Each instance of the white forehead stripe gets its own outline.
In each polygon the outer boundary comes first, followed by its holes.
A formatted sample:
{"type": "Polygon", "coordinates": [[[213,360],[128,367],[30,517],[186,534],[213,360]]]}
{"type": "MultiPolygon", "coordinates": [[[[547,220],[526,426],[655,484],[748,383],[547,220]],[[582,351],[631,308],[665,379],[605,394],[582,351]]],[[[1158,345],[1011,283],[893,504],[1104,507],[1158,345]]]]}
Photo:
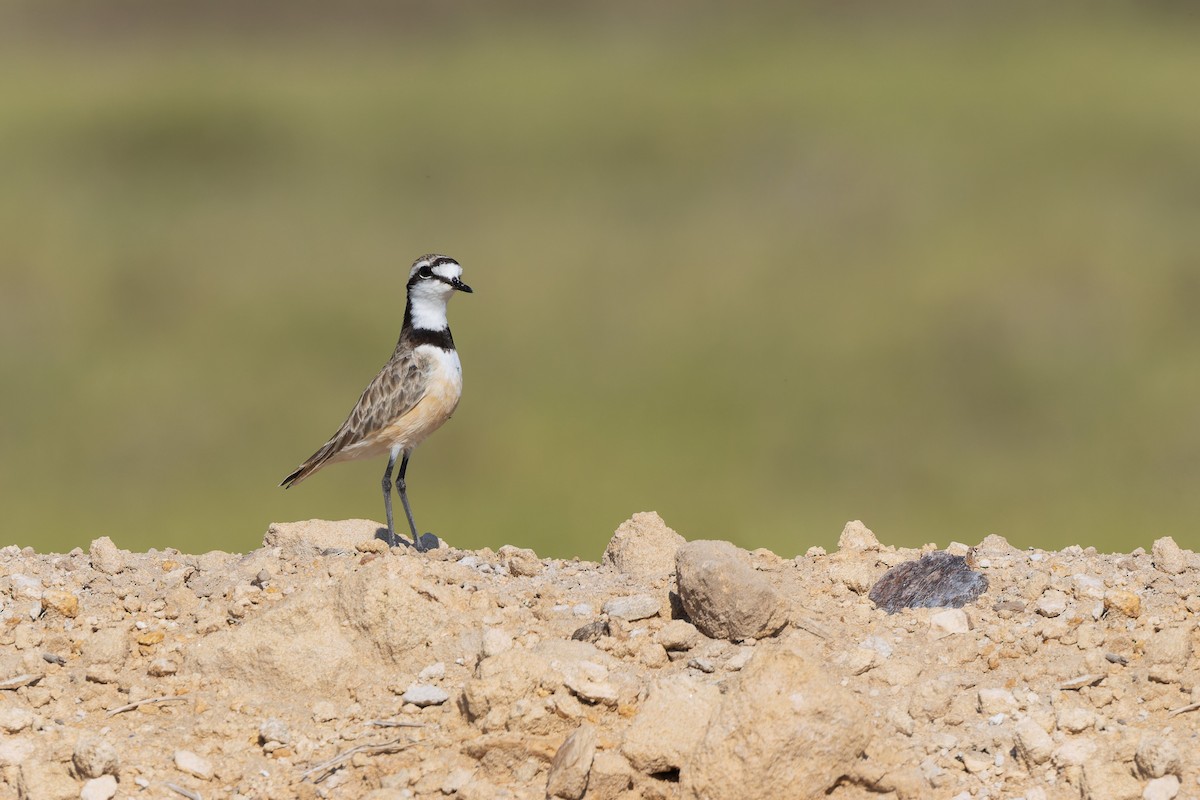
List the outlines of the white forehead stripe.
{"type": "Polygon", "coordinates": [[[431,269],[433,272],[440,277],[448,279],[461,278],[463,271],[462,267],[458,264],[454,262],[445,262],[431,269]]]}

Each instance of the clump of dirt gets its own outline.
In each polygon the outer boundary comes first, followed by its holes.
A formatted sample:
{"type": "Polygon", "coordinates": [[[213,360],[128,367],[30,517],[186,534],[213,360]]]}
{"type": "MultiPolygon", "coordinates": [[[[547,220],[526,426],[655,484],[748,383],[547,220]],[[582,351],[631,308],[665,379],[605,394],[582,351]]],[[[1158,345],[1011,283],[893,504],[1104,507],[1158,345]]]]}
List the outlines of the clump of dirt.
{"type": "MultiPolygon", "coordinates": [[[[107,537],[65,555],[8,547],[0,555],[0,798],[219,797],[250,798],[558,798],[604,800],[783,797],[878,798],[1171,798],[1200,792],[1200,664],[1195,659],[1200,559],[1164,537],[1149,554],[1102,555],[1089,548],[1020,551],[991,535],[968,553],[988,589],[964,608],[907,608],[889,615],[867,595],[884,571],[933,551],[885,547],[859,522],[848,523],[834,554],[815,548],[795,558],[683,538],[650,513],[636,515],[617,530],[601,563],[544,559],[525,549],[389,551],[378,538],[378,523],[359,520],[271,525],[262,548],[248,554],[120,551],[107,537]]],[[[952,543],[945,552],[967,557],[969,547],[952,543]]]]}

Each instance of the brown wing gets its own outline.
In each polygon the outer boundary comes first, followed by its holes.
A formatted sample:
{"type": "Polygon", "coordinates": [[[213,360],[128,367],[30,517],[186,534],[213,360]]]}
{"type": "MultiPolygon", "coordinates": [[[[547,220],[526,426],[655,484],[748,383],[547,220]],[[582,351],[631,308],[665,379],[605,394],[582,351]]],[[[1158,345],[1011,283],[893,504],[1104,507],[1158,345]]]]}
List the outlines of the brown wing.
{"type": "Polygon", "coordinates": [[[281,482],[280,486],[289,487],[309,476],[340,452],[358,443],[369,441],[371,437],[408,412],[419,402],[425,391],[427,380],[425,365],[410,351],[404,355],[396,354],[366,387],[349,416],[333,436],[295,471],[281,482]]]}

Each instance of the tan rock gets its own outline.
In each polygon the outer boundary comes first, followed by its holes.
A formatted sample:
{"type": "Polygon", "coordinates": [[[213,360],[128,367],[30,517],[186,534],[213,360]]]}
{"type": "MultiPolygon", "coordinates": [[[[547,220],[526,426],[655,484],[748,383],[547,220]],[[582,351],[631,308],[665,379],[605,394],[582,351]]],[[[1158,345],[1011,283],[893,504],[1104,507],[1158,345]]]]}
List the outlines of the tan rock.
{"type": "Polygon", "coordinates": [[[1122,764],[1096,760],[1084,764],[1082,770],[1081,793],[1084,800],[1140,800],[1142,793],[1141,783],[1122,764]]]}
{"type": "Polygon", "coordinates": [[[548,773],[546,793],[547,798],[561,798],[565,800],[581,800],[588,785],[588,780],[596,750],[597,730],[590,724],[584,723],[565,740],[552,759],[548,773]]]}
{"type": "Polygon", "coordinates": [[[680,547],[676,555],[677,588],[683,608],[693,624],[704,634],[713,638],[736,640],[751,638],[759,639],[773,635],[782,629],[788,622],[787,607],[782,597],[766,578],[751,566],[748,554],[728,542],[716,541],[694,541],[680,547]]]}
{"type": "Polygon", "coordinates": [[[1186,553],[1176,544],[1173,538],[1168,536],[1156,540],[1152,547],[1152,562],[1155,568],[1162,572],[1173,575],[1183,573],[1187,567],[1186,553]]]}
{"type": "Polygon", "coordinates": [[[669,527],[656,512],[645,512],[636,514],[619,526],[610,540],[603,555],[602,563],[632,577],[644,579],[669,574],[675,569],[675,553],[685,542],[684,538],[669,527]]]}
{"type": "Polygon", "coordinates": [[[857,698],[820,669],[817,662],[804,655],[802,643],[792,642],[758,645],[757,652],[721,700],[700,743],[681,770],[680,796],[688,800],[755,797],[824,798],[827,790],[844,775],[851,774],[874,729],[867,710],[857,698]]]}
{"type": "Polygon", "coordinates": [[[60,589],[47,589],[43,592],[42,599],[43,606],[64,617],[71,618],[77,617],[79,613],[79,598],[74,594],[60,589]]]}
{"type": "Polygon", "coordinates": [[[1141,612],[1141,598],[1136,594],[1127,590],[1110,590],[1105,593],[1103,602],[1106,609],[1117,612],[1129,618],[1137,618],[1141,612]]]}
{"type": "Polygon", "coordinates": [[[647,775],[680,769],[703,737],[710,719],[720,700],[720,691],[714,684],[702,682],[685,675],[661,679],[651,685],[648,695],[626,733],[621,752],[634,768],[647,775]]]}
{"type": "Polygon", "coordinates": [[[859,520],[854,520],[846,523],[838,541],[838,549],[859,552],[881,550],[881,545],[874,533],[859,520]]]}
{"type": "Polygon", "coordinates": [[[385,527],[371,520],[353,519],[334,521],[315,519],[288,523],[271,523],[263,539],[263,547],[278,547],[286,555],[304,558],[316,556],[325,551],[334,550],[353,551],[359,543],[375,539],[385,527]]]}

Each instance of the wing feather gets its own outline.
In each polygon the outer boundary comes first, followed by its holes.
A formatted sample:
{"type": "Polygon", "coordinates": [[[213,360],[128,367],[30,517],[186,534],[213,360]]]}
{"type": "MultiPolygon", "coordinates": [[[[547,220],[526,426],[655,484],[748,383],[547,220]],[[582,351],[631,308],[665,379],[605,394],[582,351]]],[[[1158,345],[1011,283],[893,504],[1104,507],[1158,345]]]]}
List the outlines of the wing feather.
{"type": "Polygon", "coordinates": [[[335,434],[280,485],[287,487],[299,482],[348,448],[371,441],[373,436],[414,408],[424,395],[428,381],[429,364],[427,360],[419,359],[411,350],[403,354],[397,352],[367,386],[353,409],[335,434]]]}

